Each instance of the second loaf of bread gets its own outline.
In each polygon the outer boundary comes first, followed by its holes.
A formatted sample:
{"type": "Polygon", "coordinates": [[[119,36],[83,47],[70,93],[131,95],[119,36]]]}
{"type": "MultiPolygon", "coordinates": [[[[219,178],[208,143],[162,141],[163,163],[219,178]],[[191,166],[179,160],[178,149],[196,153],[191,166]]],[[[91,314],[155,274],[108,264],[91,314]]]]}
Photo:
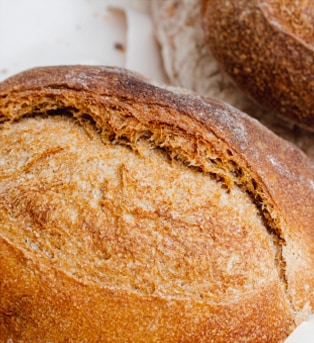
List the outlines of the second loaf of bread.
{"type": "MultiPolygon", "coordinates": [[[[250,53],[243,53],[243,48],[248,48],[247,41],[253,42],[251,35],[256,38],[256,33],[252,10],[246,12],[245,4],[252,9],[257,1],[224,1],[215,3],[220,8],[216,13],[213,9],[215,1],[207,0],[152,0],[151,4],[156,36],[160,45],[163,64],[170,83],[174,85],[193,90],[200,94],[225,101],[256,118],[276,134],[292,142],[301,148],[314,161],[314,133],[294,124],[290,121],[284,120],[273,111],[267,110],[245,95],[244,91],[239,89],[218,63],[209,48],[210,38],[214,36],[212,43],[218,49],[220,44],[225,46],[225,55],[227,55],[225,63],[229,69],[235,66],[235,60],[242,62],[247,71],[253,68],[251,76],[244,76],[242,80],[246,85],[248,91],[253,92],[258,85],[253,85],[257,78],[256,74],[262,79],[266,75],[260,70],[268,62],[264,62],[257,70],[250,65],[250,53]],[[227,4],[237,7],[242,7],[244,15],[232,10],[227,21],[223,19],[227,4]],[[250,24],[246,29],[251,30],[249,35],[236,24],[242,19],[243,25],[250,24]],[[240,49],[238,40],[241,34],[246,36],[240,49]],[[231,26],[230,22],[239,29],[235,32],[231,29],[225,30],[231,26]],[[202,10],[202,4],[208,4],[207,11],[202,10]],[[244,60],[244,55],[248,61],[244,60]]],[[[297,72],[299,76],[293,71],[290,76],[291,80],[297,79],[293,86],[278,86],[280,75],[276,72],[276,87],[274,79],[268,76],[268,88],[277,88],[273,95],[278,96],[278,92],[287,90],[293,93],[295,88],[302,89],[299,84],[305,85],[310,76],[309,68],[303,67],[306,71],[306,78],[302,78],[302,67],[297,72]]],[[[298,101],[307,93],[307,102],[303,102],[303,106],[311,110],[310,100],[311,96],[311,90],[308,86],[306,91],[298,101]]],[[[293,104],[296,98],[294,94],[286,104],[287,113],[296,109],[293,104]]],[[[264,52],[271,51],[263,42],[264,48],[255,56],[261,60],[264,52]]],[[[274,68],[268,63],[268,72],[273,72],[274,68]]],[[[296,55],[286,54],[287,59],[293,59],[296,55]]],[[[267,57],[275,59],[276,54],[272,53],[267,57]]],[[[288,63],[277,62],[284,68],[288,63]]],[[[272,106],[274,110],[280,103],[278,98],[276,106],[272,106]]],[[[243,73],[239,71],[237,78],[242,77],[243,73]]],[[[268,43],[272,42],[277,38],[274,36],[268,43]]]]}

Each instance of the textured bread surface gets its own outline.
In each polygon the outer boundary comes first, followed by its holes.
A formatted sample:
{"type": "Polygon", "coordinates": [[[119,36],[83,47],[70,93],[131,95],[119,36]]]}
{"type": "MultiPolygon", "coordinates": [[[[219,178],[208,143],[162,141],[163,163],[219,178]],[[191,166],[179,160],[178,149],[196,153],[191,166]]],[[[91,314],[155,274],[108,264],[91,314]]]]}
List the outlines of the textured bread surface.
{"type": "Polygon", "coordinates": [[[202,21],[206,39],[211,51],[225,72],[251,97],[266,107],[279,113],[283,118],[288,119],[308,129],[314,130],[314,26],[314,4],[312,0],[295,1],[291,0],[255,0],[251,1],[243,0],[224,1],[218,0],[202,0],[202,21]]]}
{"type": "Polygon", "coordinates": [[[125,70],[105,67],[64,66],[39,68],[24,72],[0,84],[0,341],[20,342],[282,342],[300,321],[314,311],[314,249],[312,243],[314,236],[314,166],[304,153],[291,144],[278,137],[256,121],[229,105],[187,94],[182,90],[156,85],[138,75],[125,70]]]}
{"type": "MultiPolygon", "coordinates": [[[[282,116],[276,115],[274,110],[267,110],[255,101],[237,85],[218,63],[209,48],[209,36],[219,30],[219,25],[223,25],[224,21],[216,19],[218,15],[209,4],[206,13],[202,8],[202,0],[152,0],[151,12],[153,17],[156,36],[160,44],[163,63],[170,84],[190,89],[206,96],[213,97],[225,101],[256,118],[278,135],[294,143],[306,153],[314,161],[314,133],[282,118],[282,116]],[[212,29],[206,39],[204,27],[210,21],[212,29]]],[[[235,42],[241,38],[233,32],[228,38],[224,39],[224,34],[220,35],[222,42],[227,45],[230,39],[234,39],[233,50],[231,50],[231,44],[226,47],[234,59],[240,55],[239,48],[241,42],[235,42]]],[[[297,77],[293,76],[296,83],[307,83],[301,75],[297,77]]],[[[312,95],[311,86],[308,82],[306,91],[311,101],[312,95]]],[[[227,1],[217,1],[218,6],[222,8],[227,1]]],[[[256,56],[263,57],[262,51],[268,52],[267,48],[262,49],[256,56]]],[[[268,84],[274,86],[273,77],[268,84]]],[[[250,85],[250,89],[254,90],[257,86],[250,85]]],[[[257,30],[253,28],[251,33],[255,34],[257,30]]],[[[286,11],[289,11],[289,6],[285,6],[286,11]]],[[[269,57],[275,57],[275,53],[269,57]]],[[[304,74],[308,76],[308,70],[304,74]]],[[[251,83],[255,81],[251,77],[251,83]]],[[[262,77],[263,73],[258,75],[262,77]]],[[[244,2],[247,4],[252,2],[244,2]]],[[[287,54],[287,58],[291,55],[287,54]]]]}

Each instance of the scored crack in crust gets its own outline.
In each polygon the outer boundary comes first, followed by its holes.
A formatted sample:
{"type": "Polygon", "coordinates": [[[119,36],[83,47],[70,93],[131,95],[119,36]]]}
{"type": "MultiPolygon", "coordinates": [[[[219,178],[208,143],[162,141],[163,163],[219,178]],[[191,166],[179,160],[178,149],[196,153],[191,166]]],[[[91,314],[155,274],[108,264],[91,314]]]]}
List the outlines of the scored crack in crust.
{"type": "Polygon", "coordinates": [[[171,341],[242,342],[281,342],[300,321],[314,311],[314,249],[311,243],[313,239],[314,167],[308,158],[297,148],[273,134],[255,120],[226,104],[188,94],[183,90],[155,85],[138,75],[121,69],[102,67],[66,66],[39,68],[24,72],[0,84],[0,294],[0,339],[57,341],[61,339],[115,341],[171,341]]]}

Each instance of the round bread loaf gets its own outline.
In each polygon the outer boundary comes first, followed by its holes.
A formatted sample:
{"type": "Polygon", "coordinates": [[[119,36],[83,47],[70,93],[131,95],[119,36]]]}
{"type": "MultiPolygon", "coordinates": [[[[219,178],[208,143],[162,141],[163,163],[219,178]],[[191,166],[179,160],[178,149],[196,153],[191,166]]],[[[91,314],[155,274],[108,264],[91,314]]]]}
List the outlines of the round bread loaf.
{"type": "MultiPolygon", "coordinates": [[[[267,110],[248,97],[222,69],[210,51],[205,36],[201,18],[202,0],[152,0],[151,13],[154,21],[155,33],[160,44],[163,63],[170,84],[193,90],[202,95],[212,97],[227,102],[254,117],[278,135],[294,143],[306,153],[314,161],[314,133],[290,122],[277,115],[273,111],[267,110]]],[[[205,17],[210,21],[209,16],[216,15],[208,10],[205,17]]]]}
{"type": "Polygon", "coordinates": [[[293,0],[233,0],[229,1],[213,0],[202,0],[202,24],[207,42],[212,53],[224,71],[252,98],[264,106],[279,113],[284,118],[290,120],[307,129],[314,130],[314,25],[314,2],[310,0],[297,1],[293,0]]]}
{"type": "Polygon", "coordinates": [[[0,342],[282,342],[299,323],[314,311],[314,165],[299,149],[275,135],[254,119],[226,104],[188,94],[183,90],[158,86],[136,74],[117,68],[78,66],[34,68],[0,83],[0,342]]]}

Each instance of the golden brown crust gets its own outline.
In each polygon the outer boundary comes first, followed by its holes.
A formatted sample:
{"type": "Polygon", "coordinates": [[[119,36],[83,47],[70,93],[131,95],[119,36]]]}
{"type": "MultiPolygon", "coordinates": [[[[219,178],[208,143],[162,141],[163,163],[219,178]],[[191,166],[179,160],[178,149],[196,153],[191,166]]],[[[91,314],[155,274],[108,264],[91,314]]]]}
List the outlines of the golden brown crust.
{"type": "Polygon", "coordinates": [[[2,219],[0,226],[0,338],[27,341],[94,341],[233,342],[278,342],[284,339],[302,316],[313,312],[314,264],[313,238],[314,166],[300,150],[274,135],[255,120],[227,105],[152,84],[138,75],[119,69],[103,67],[65,66],[33,69],[0,83],[0,215],[2,219]]]}
{"type": "Polygon", "coordinates": [[[307,0],[298,2],[287,0],[281,0],[227,1],[203,0],[202,20],[207,42],[211,51],[225,72],[232,77],[241,88],[256,101],[269,109],[277,111],[281,116],[310,130],[314,130],[314,104],[313,100],[314,82],[313,78],[314,72],[313,17],[314,11],[313,2],[307,0]]]}

